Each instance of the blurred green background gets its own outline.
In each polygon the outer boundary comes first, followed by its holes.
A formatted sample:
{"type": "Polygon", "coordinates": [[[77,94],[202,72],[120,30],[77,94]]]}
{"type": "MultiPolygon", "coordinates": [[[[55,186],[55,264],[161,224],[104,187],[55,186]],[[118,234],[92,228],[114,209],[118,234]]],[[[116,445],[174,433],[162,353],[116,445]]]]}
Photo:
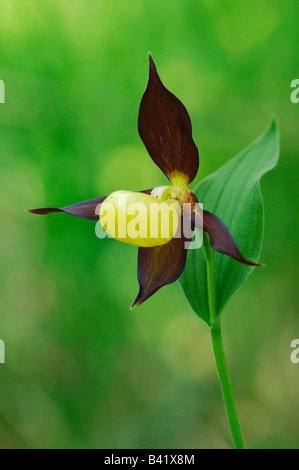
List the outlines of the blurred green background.
{"type": "Polygon", "coordinates": [[[25,208],[66,205],[122,189],[137,190],[165,184],[166,179],[147,154],[137,132],[137,113],[148,75],[147,51],[152,52],[164,84],[184,102],[191,116],[195,140],[200,150],[201,165],[197,181],[218,168],[264,131],[275,113],[281,133],[281,157],[279,166],[262,180],[266,219],[264,246],[261,259],[268,267],[256,270],[229,304],[223,317],[224,341],[243,431],[249,448],[299,448],[299,415],[298,404],[299,366],[290,362],[290,340],[299,337],[298,296],[298,199],[296,175],[299,169],[298,106],[290,101],[290,82],[298,77],[299,2],[283,0],[194,0],[42,0],[2,0],[0,8],[0,77],[6,84],[6,103],[0,105],[0,300],[0,337],[6,345],[6,364],[0,364],[0,448],[198,448],[231,447],[231,442],[211,350],[208,328],[192,311],[178,283],[164,288],[136,310],[128,310],[138,291],[136,272],[137,248],[110,240],[97,240],[93,222],[63,214],[40,217],[25,213],[25,208]]]}

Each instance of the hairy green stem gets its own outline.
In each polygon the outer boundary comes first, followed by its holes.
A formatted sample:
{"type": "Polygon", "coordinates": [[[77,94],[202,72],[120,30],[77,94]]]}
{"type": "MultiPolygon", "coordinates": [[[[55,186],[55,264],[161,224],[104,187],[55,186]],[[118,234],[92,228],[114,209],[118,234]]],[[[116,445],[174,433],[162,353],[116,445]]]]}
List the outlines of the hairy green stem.
{"type": "Polygon", "coordinates": [[[208,286],[208,290],[210,317],[210,330],[213,350],[222,393],[226,411],[234,445],[236,449],[246,449],[243,438],[236,407],[230,378],[224,351],[222,337],[220,322],[220,318],[217,318],[215,282],[214,271],[214,253],[210,245],[209,238],[205,236],[203,247],[204,249],[207,266],[208,286]]]}

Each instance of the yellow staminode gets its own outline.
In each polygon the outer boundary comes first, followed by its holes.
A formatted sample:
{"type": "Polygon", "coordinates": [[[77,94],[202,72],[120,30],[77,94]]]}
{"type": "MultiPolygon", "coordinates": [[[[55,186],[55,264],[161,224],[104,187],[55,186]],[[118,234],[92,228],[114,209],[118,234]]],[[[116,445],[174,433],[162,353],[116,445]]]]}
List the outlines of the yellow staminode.
{"type": "Polygon", "coordinates": [[[177,201],[172,199],[162,200],[157,197],[138,192],[122,191],[116,191],[106,198],[101,206],[99,217],[103,229],[112,237],[120,241],[137,246],[148,247],[163,245],[169,242],[176,234],[179,228],[180,216],[180,207],[177,201]]]}
{"type": "Polygon", "coordinates": [[[188,186],[189,182],[189,177],[185,174],[181,172],[174,170],[169,176],[170,181],[172,186],[178,188],[185,188],[188,186]]]}

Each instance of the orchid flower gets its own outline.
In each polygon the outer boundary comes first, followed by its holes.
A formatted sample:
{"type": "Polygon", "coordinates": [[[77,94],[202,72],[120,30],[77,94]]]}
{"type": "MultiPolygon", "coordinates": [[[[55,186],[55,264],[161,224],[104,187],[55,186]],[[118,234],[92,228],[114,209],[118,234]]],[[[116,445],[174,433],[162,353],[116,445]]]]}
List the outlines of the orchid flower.
{"type": "MultiPolygon", "coordinates": [[[[260,266],[244,258],[240,252],[234,239],[227,227],[217,216],[205,210],[198,212],[196,195],[188,188],[197,174],[199,163],[198,150],[192,138],[192,127],[190,118],[186,109],[179,99],[164,87],[158,74],[153,58],[149,54],[149,78],[147,87],[141,101],[138,120],[138,128],[139,134],[152,160],[162,171],[171,184],[138,192],[116,191],[109,196],[105,196],[77,203],[69,206],[58,208],[51,207],[35,209],[27,211],[36,214],[47,214],[55,212],[63,212],[88,219],[95,220],[104,219],[105,213],[109,215],[109,206],[121,213],[122,202],[141,203],[145,206],[145,216],[150,222],[148,205],[162,201],[167,203],[176,202],[179,208],[172,220],[176,228],[179,217],[186,217],[190,222],[193,230],[197,227],[208,233],[211,247],[215,250],[247,265],[260,266]]],[[[154,238],[147,236],[131,238],[127,232],[121,237],[115,232],[111,235],[123,242],[139,246],[138,259],[138,272],[139,292],[131,307],[142,303],[162,287],[172,283],[180,277],[185,267],[187,254],[186,239],[184,235],[163,238],[159,230],[158,236],[154,238]]],[[[125,215],[126,225],[130,219],[125,215]]],[[[104,230],[106,224],[102,223],[104,230]]]]}

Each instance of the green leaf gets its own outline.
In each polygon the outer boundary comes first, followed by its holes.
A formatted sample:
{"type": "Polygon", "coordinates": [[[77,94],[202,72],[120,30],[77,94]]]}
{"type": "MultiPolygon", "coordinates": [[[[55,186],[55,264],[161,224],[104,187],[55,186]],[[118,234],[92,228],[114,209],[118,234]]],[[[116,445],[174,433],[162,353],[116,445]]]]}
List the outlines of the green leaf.
{"type": "MultiPolygon", "coordinates": [[[[214,173],[202,181],[194,191],[198,198],[199,202],[203,203],[203,208],[217,215],[228,227],[235,239],[243,256],[252,261],[257,262],[262,248],[264,218],[262,197],[260,187],[260,180],[262,175],[274,167],[278,161],[279,151],[279,138],[276,123],[274,120],[270,128],[247,148],[214,173]]],[[[199,249],[189,250],[185,270],[180,280],[186,296],[194,311],[211,326],[208,293],[207,268],[203,248],[199,249]]],[[[215,306],[217,318],[230,298],[241,286],[254,268],[240,263],[227,256],[213,250],[215,266],[215,306]]],[[[208,243],[208,237],[204,237],[204,243],[208,243]]]]}

